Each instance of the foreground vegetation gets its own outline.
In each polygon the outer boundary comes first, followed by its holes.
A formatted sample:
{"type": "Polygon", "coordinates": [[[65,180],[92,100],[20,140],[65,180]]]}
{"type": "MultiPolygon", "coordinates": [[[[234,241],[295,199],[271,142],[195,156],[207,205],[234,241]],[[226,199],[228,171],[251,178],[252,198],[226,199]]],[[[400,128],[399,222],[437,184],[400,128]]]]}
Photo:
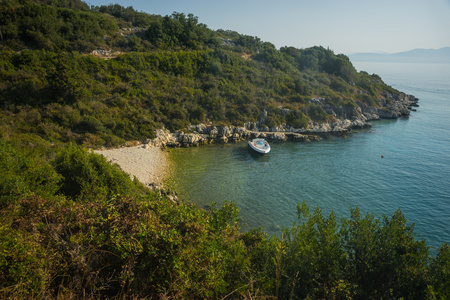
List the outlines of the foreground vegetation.
{"type": "Polygon", "coordinates": [[[52,145],[40,139],[32,140],[27,136],[24,140],[1,141],[0,174],[0,294],[2,298],[120,298],[252,298],[256,297],[286,299],[290,298],[395,299],[402,297],[409,299],[446,299],[450,294],[450,247],[446,244],[439,248],[435,257],[430,256],[425,240],[418,239],[414,233],[414,225],[409,224],[400,210],[389,216],[377,218],[372,214],[362,214],[358,208],[352,209],[350,218],[339,219],[333,213],[325,217],[319,208],[313,211],[304,203],[298,206],[298,224],[285,229],[282,237],[271,237],[258,230],[243,233],[239,230],[238,211],[233,203],[225,203],[221,207],[202,210],[185,203],[177,205],[165,198],[148,191],[101,156],[74,145],[52,145]]]}
{"type": "Polygon", "coordinates": [[[259,39],[224,30],[212,31],[191,15],[175,14],[164,17],[142,13],[116,5],[91,8],[78,0],[4,0],[0,5],[0,296],[13,299],[86,298],[240,299],[244,298],[287,299],[381,299],[445,299],[450,297],[450,247],[445,243],[431,255],[425,241],[418,238],[400,210],[381,219],[353,208],[349,219],[323,215],[319,208],[311,211],[305,202],[298,205],[298,224],[284,229],[281,237],[267,236],[261,229],[248,232],[240,232],[237,207],[231,202],[203,211],[186,203],[176,204],[150,191],[102,157],[89,151],[86,147],[114,146],[151,137],[157,128],[183,129],[188,123],[238,124],[258,120],[263,110],[268,111],[267,125],[271,127],[284,122],[301,128],[309,121],[322,122],[333,120],[321,107],[308,100],[319,96],[332,105],[354,107],[362,103],[379,107],[384,105],[382,94],[399,92],[384,84],[377,75],[356,72],[348,58],[321,47],[298,49],[287,47],[277,50],[274,46],[259,39]],[[89,54],[99,48],[113,50],[106,56],[89,54]]]}

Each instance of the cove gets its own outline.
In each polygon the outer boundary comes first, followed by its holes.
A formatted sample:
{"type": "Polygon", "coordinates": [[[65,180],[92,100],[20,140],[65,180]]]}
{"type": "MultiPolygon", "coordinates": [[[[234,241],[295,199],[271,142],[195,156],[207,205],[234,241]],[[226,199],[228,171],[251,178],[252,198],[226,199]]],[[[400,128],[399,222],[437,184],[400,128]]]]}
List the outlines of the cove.
{"type": "Polygon", "coordinates": [[[207,208],[213,201],[220,205],[225,201],[234,201],[240,209],[240,217],[243,231],[261,226],[268,234],[280,234],[282,226],[291,227],[296,220],[296,205],[304,199],[311,208],[320,207],[326,215],[333,211],[337,216],[349,217],[351,207],[359,206],[362,212],[373,212],[377,217],[383,214],[390,216],[399,207],[410,222],[416,224],[415,232],[421,237],[426,237],[428,245],[436,248],[443,242],[450,241],[450,183],[450,166],[448,122],[450,87],[434,66],[419,66],[424,74],[421,78],[411,71],[412,66],[396,64],[393,70],[392,64],[384,66],[386,74],[379,74],[397,84],[396,88],[420,98],[420,108],[409,117],[392,120],[372,121],[372,128],[355,131],[346,138],[336,137],[316,142],[293,142],[271,143],[272,151],[267,157],[251,155],[246,142],[188,148],[172,149],[169,155],[175,166],[173,171],[174,187],[182,200],[207,208]],[[436,78],[436,72],[442,77],[436,78]]]}

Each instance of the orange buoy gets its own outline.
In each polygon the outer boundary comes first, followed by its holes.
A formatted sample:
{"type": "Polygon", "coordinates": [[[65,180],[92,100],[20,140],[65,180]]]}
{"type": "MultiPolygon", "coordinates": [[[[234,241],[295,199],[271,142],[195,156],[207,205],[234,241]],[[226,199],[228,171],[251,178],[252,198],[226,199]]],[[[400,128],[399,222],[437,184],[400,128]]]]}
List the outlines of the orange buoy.
{"type": "Polygon", "coordinates": [[[384,155],[381,155],[381,158],[384,158],[384,155]]]}

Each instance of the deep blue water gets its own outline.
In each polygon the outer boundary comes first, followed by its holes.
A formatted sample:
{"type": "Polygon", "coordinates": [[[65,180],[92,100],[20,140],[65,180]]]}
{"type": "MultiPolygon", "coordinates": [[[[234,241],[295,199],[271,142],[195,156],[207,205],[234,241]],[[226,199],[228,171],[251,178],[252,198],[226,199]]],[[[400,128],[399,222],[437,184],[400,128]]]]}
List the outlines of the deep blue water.
{"type": "Polygon", "coordinates": [[[415,233],[427,239],[427,245],[437,248],[441,243],[450,241],[450,65],[391,63],[365,63],[357,62],[355,68],[380,75],[384,82],[408,94],[412,94],[419,98],[420,107],[408,118],[372,122],[373,128],[353,133],[346,138],[335,137],[318,142],[304,143],[289,142],[271,145],[273,151],[266,157],[252,155],[244,143],[171,150],[171,158],[175,162],[174,179],[175,188],[184,200],[195,203],[201,207],[210,205],[212,201],[219,204],[225,201],[233,201],[239,206],[243,229],[262,227],[268,233],[279,234],[281,226],[290,227],[296,220],[296,204],[304,200],[313,208],[319,206],[327,216],[332,210],[338,216],[349,216],[351,207],[359,206],[362,212],[372,212],[377,216],[393,214],[396,209],[400,208],[410,223],[415,223],[415,233]]]}

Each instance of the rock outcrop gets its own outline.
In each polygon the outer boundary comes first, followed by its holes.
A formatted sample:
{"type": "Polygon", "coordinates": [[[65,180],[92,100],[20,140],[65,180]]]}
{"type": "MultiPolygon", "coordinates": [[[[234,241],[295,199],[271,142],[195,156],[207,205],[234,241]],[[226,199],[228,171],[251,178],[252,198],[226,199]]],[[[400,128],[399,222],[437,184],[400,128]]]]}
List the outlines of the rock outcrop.
{"type": "Polygon", "coordinates": [[[217,126],[208,127],[203,124],[189,126],[189,133],[186,133],[179,131],[172,133],[168,130],[165,129],[157,130],[155,139],[145,141],[147,145],[157,147],[189,147],[209,144],[214,143],[219,143],[238,142],[244,140],[255,138],[264,138],[276,142],[281,142],[289,140],[298,141],[305,141],[320,140],[319,136],[315,134],[304,134],[297,132],[285,130],[280,132],[260,131],[256,127],[255,130],[249,130],[244,127],[234,126],[215,127],[217,126]]]}
{"type": "Polygon", "coordinates": [[[282,142],[287,140],[298,141],[308,141],[319,140],[324,137],[326,138],[332,135],[345,135],[355,129],[359,129],[370,128],[372,125],[367,121],[383,119],[391,119],[408,116],[413,107],[417,107],[418,99],[411,95],[401,94],[392,94],[384,93],[380,99],[381,107],[368,106],[364,103],[360,102],[353,106],[333,106],[329,104],[325,104],[325,98],[318,98],[309,100],[315,104],[319,105],[324,109],[326,113],[334,117],[334,121],[330,122],[318,123],[309,120],[307,127],[297,128],[283,124],[273,128],[269,128],[263,125],[264,120],[267,116],[265,109],[259,122],[251,122],[245,123],[243,127],[237,126],[207,126],[204,124],[190,125],[187,133],[180,131],[172,133],[168,130],[162,129],[156,131],[156,138],[147,141],[148,146],[165,147],[187,147],[203,145],[213,143],[221,143],[236,142],[253,138],[264,138],[276,142],[282,142]]]}
{"type": "Polygon", "coordinates": [[[381,95],[382,107],[377,107],[369,106],[362,102],[358,102],[358,106],[356,116],[356,118],[366,121],[384,119],[395,119],[401,117],[405,117],[409,116],[412,109],[412,107],[418,107],[418,99],[414,96],[401,93],[399,94],[393,94],[385,93],[381,95]]]}

